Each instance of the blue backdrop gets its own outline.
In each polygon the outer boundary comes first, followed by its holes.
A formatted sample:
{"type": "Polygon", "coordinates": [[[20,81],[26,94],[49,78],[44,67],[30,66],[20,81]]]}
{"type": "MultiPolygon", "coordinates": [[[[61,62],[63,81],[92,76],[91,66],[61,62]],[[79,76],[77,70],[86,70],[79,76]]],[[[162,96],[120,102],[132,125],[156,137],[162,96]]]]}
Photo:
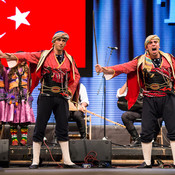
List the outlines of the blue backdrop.
{"type": "MultiPolygon", "coordinates": [[[[146,37],[151,34],[157,34],[160,38],[160,49],[165,52],[171,53],[175,56],[175,25],[175,0],[113,0],[93,0],[93,8],[95,16],[95,21],[97,44],[99,64],[103,66],[109,65],[108,66],[124,63],[145,52],[144,46],[144,42],[146,37]],[[114,47],[118,47],[118,50],[113,50],[111,57],[110,56],[110,49],[108,49],[109,46],[114,47]]],[[[96,57],[95,46],[93,41],[93,77],[82,77],[81,82],[86,86],[90,103],[88,110],[89,110],[104,117],[104,97],[103,93],[104,85],[104,81],[101,74],[97,75],[95,71],[96,57]]],[[[117,102],[116,93],[117,89],[121,87],[125,83],[126,79],[126,75],[122,74],[115,78],[106,82],[106,117],[113,121],[118,122],[122,124],[121,117],[123,112],[117,108],[117,102]]],[[[92,125],[103,125],[104,121],[98,117],[92,115],[92,125]]],[[[35,115],[36,117],[36,102],[37,98],[34,97],[33,107],[35,115]]],[[[34,96],[38,96],[38,88],[36,88],[33,93],[34,96]]],[[[49,122],[55,122],[52,116],[49,122]]],[[[106,125],[114,125],[107,121],[106,125]]]]}

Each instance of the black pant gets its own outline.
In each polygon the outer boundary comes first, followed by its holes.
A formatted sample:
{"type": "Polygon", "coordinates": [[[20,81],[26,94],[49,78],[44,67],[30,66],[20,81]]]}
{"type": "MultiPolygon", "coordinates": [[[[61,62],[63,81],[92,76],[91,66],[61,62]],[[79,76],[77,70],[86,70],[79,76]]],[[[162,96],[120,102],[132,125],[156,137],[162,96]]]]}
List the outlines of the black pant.
{"type": "Polygon", "coordinates": [[[50,119],[51,113],[53,112],[56,122],[56,131],[55,131],[57,138],[58,141],[68,141],[68,110],[69,112],[68,103],[66,99],[60,95],[61,96],[45,96],[40,94],[38,98],[37,105],[37,116],[35,128],[34,130],[33,141],[38,142],[42,142],[45,134],[45,130],[49,119],[50,119]]]}
{"type": "MultiPolygon", "coordinates": [[[[134,123],[136,119],[141,119],[142,117],[142,113],[130,111],[126,111],[126,112],[122,114],[122,120],[125,126],[129,133],[133,130],[135,130],[135,128],[134,123]]],[[[160,118],[155,121],[155,126],[153,132],[154,130],[154,140],[156,140],[158,134],[159,134],[161,126],[162,126],[162,118],[160,118]]]]}
{"type": "Polygon", "coordinates": [[[162,117],[166,127],[167,131],[168,131],[167,136],[170,140],[174,141],[175,139],[175,96],[173,95],[166,95],[168,96],[160,97],[144,97],[143,102],[142,124],[141,142],[147,143],[151,142],[154,137],[154,131],[157,121],[158,118],[162,117]]]}
{"type": "Polygon", "coordinates": [[[141,113],[131,111],[127,111],[123,113],[121,117],[124,124],[125,125],[127,130],[130,131],[135,129],[134,124],[135,120],[141,118],[141,113]]]}
{"type": "Polygon", "coordinates": [[[69,118],[72,118],[75,122],[76,120],[77,126],[81,135],[84,134],[85,134],[85,126],[84,113],[81,111],[71,111],[69,114],[69,118]]]}

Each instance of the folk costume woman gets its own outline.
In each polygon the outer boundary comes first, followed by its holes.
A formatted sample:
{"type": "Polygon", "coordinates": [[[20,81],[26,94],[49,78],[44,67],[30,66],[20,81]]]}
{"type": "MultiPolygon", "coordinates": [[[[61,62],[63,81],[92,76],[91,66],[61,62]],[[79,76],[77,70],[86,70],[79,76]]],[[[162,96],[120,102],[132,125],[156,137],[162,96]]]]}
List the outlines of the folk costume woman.
{"type": "Polygon", "coordinates": [[[2,124],[6,122],[5,110],[6,104],[7,88],[8,88],[7,85],[8,87],[7,80],[7,70],[2,64],[0,60],[0,139],[2,134],[1,132],[2,130],[2,124]]]}
{"type": "Polygon", "coordinates": [[[8,80],[9,88],[7,98],[6,111],[6,115],[7,121],[10,125],[10,130],[12,141],[12,145],[15,146],[19,144],[17,137],[18,124],[20,126],[21,132],[21,137],[20,144],[24,146],[27,144],[28,125],[35,122],[35,118],[33,113],[32,106],[33,97],[30,95],[29,90],[29,72],[29,67],[27,63],[26,62],[22,62],[15,67],[8,70],[8,80]]]}

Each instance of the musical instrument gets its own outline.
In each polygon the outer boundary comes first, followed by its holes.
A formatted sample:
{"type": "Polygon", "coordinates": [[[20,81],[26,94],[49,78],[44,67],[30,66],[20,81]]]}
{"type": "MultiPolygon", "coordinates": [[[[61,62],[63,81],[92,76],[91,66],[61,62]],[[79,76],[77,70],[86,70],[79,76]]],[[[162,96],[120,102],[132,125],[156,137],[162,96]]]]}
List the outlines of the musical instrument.
{"type": "Polygon", "coordinates": [[[69,111],[78,111],[78,107],[75,106],[74,103],[69,100],[68,101],[69,107],[69,111]]]}
{"type": "MultiPolygon", "coordinates": [[[[77,107],[73,104],[74,103],[69,100],[68,103],[69,101],[69,110],[72,111],[78,111],[78,107],[77,107]]],[[[95,113],[90,111],[86,109],[85,114],[86,116],[88,112],[89,113],[102,119],[103,119],[105,118],[101,116],[97,114],[95,114],[95,113]]],[[[118,123],[111,120],[107,118],[104,119],[107,121],[108,121],[112,123],[120,126],[124,128],[127,128],[123,125],[118,123]]]]}
{"type": "MultiPolygon", "coordinates": [[[[123,125],[118,123],[108,119],[109,118],[105,118],[105,120],[117,125],[122,126],[120,127],[127,128],[123,125]]],[[[99,118],[104,119],[104,117],[100,116],[101,115],[95,114],[95,113],[88,110],[86,110],[86,112],[98,117],[101,117],[99,118]]]]}

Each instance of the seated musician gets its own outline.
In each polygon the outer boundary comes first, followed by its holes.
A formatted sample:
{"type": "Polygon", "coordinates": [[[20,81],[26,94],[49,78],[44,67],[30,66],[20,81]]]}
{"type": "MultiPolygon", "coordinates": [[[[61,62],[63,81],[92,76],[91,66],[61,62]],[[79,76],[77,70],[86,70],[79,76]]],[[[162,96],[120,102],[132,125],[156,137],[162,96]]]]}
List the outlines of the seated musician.
{"type": "Polygon", "coordinates": [[[86,108],[89,104],[89,103],[86,87],[81,83],[80,82],[78,89],[79,93],[78,91],[78,103],[77,110],[69,111],[69,120],[74,119],[72,120],[76,121],[78,129],[80,133],[81,137],[81,139],[85,139],[86,137],[86,136],[85,119],[83,118],[85,118],[84,113],[86,109],[86,108]]]}

